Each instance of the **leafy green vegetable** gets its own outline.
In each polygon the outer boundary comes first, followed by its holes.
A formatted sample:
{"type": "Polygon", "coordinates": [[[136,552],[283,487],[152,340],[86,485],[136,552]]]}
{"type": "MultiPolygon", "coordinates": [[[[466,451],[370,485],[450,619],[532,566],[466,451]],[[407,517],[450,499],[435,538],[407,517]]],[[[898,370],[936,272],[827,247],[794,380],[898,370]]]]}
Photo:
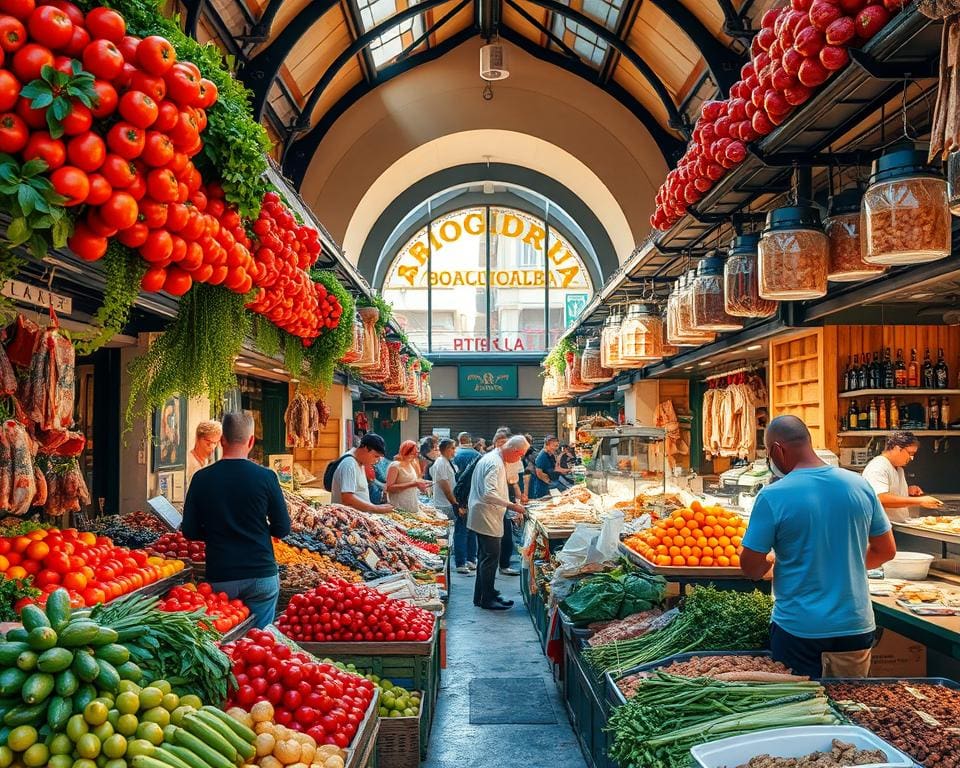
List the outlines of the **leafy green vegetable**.
{"type": "Polygon", "coordinates": [[[567,353],[576,351],[575,344],[569,339],[565,338],[560,340],[557,344],[548,354],[542,363],[544,369],[552,368],[559,374],[563,374],[566,369],[566,357],[567,353]]]}
{"type": "Polygon", "coordinates": [[[7,622],[15,622],[19,620],[18,615],[14,609],[14,605],[24,597],[35,598],[41,596],[41,591],[33,587],[29,579],[5,579],[0,579],[0,621],[7,622]]]}
{"type": "Polygon", "coordinates": [[[30,106],[34,109],[47,108],[46,118],[51,138],[61,138],[64,133],[63,123],[73,108],[73,101],[78,101],[88,107],[93,107],[96,94],[93,75],[83,71],[80,62],[74,59],[71,64],[73,75],[64,73],[48,65],[42,66],[41,77],[30,82],[21,91],[21,96],[31,100],[30,106]]]}
{"type": "Polygon", "coordinates": [[[10,155],[0,153],[0,208],[11,216],[6,235],[11,247],[27,244],[36,258],[41,258],[46,255],[48,248],[47,237],[48,233],[55,249],[64,247],[72,230],[71,222],[63,205],[67,199],[55,192],[52,184],[44,174],[48,169],[47,163],[38,157],[25,162],[22,166],[10,155]]]}
{"type": "Polygon", "coordinates": [[[618,570],[589,577],[582,580],[560,606],[564,613],[576,624],[584,624],[621,618],[643,611],[651,610],[662,602],[666,588],[665,578],[641,573],[624,573],[618,570]]]}

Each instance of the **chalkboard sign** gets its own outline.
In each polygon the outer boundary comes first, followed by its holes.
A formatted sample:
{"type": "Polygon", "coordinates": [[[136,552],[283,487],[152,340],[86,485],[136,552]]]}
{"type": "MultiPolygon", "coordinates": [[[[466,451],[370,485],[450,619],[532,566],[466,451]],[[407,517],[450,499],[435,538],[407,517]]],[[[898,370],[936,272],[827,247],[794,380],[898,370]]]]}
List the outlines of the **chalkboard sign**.
{"type": "Polygon", "coordinates": [[[147,505],[151,512],[172,531],[178,530],[182,523],[182,514],[163,496],[157,496],[147,501],[147,505]]]}

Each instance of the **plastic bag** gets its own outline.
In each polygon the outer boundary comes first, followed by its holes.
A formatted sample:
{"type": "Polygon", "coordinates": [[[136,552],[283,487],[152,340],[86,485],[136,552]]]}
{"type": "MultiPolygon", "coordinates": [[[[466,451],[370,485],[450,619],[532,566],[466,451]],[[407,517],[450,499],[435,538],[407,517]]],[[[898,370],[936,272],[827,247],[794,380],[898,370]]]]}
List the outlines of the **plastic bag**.
{"type": "Polygon", "coordinates": [[[559,563],[557,574],[567,577],[581,573],[598,571],[608,563],[616,563],[619,558],[619,542],[624,523],[623,513],[619,511],[608,514],[599,530],[596,525],[578,524],[573,533],[556,556],[559,563]]]}

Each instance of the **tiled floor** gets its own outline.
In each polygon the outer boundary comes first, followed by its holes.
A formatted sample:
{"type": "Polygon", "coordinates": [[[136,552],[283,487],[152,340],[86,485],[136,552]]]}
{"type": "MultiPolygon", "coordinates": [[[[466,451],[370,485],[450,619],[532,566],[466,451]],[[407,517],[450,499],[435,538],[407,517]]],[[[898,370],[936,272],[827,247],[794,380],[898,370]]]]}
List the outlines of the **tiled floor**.
{"type": "Polygon", "coordinates": [[[422,768],[583,768],[586,764],[570,724],[556,685],[519,592],[519,577],[497,576],[498,588],[517,604],[510,610],[502,612],[485,611],[472,606],[474,577],[454,573],[447,624],[447,668],[443,670],[437,714],[432,730],[428,757],[422,768]],[[509,701],[516,701],[516,719],[511,719],[509,701]],[[503,699],[495,700],[498,687],[502,689],[503,699]],[[527,686],[530,694],[525,697],[522,692],[527,686]],[[475,724],[492,721],[499,724],[475,724]]]}

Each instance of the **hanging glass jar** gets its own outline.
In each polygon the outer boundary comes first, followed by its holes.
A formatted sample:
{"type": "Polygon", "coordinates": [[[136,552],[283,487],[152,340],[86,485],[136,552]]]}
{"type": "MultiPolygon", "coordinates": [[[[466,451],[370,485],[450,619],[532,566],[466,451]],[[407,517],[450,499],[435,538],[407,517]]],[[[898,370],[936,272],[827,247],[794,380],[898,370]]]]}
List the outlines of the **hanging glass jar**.
{"type": "Polygon", "coordinates": [[[883,273],[884,267],[868,263],[862,258],[862,243],[860,223],[860,215],[863,193],[855,186],[829,198],[824,229],[828,239],[828,280],[838,282],[851,282],[866,279],[883,273]]]}
{"type": "Polygon", "coordinates": [[[399,394],[403,392],[406,380],[405,363],[401,359],[400,349],[402,343],[391,341],[387,343],[389,351],[389,372],[384,384],[384,388],[388,393],[395,394],[399,394]]]}
{"type": "Polygon", "coordinates": [[[956,216],[960,216],[960,149],[956,149],[949,154],[947,161],[947,171],[949,204],[951,213],[956,216]]]}
{"type": "Polygon", "coordinates": [[[358,309],[358,314],[363,325],[364,333],[363,354],[356,366],[362,370],[374,368],[379,365],[379,357],[380,347],[376,329],[376,325],[380,315],[378,307],[362,307],[358,309]]]}
{"type": "Polygon", "coordinates": [[[339,361],[346,364],[352,364],[358,362],[363,357],[364,347],[364,326],[358,315],[355,315],[352,326],[352,340],[350,348],[344,354],[339,361]]]}
{"type": "Polygon", "coordinates": [[[545,371],[544,379],[542,389],[541,401],[543,406],[551,406],[556,404],[557,396],[556,380],[550,375],[550,371],[545,371]]]}
{"type": "Polygon", "coordinates": [[[575,351],[567,352],[566,356],[565,379],[567,389],[572,394],[582,394],[591,391],[593,386],[583,381],[582,374],[581,350],[578,346],[575,351]]]}
{"type": "Polygon", "coordinates": [[[600,384],[609,381],[613,378],[614,372],[602,365],[600,343],[597,338],[591,338],[586,341],[581,357],[581,380],[587,384],[600,384]]]}
{"type": "Polygon", "coordinates": [[[628,308],[627,314],[620,327],[619,340],[619,357],[627,365],[636,364],[640,365],[661,359],[663,334],[662,321],[654,306],[646,303],[633,303],[628,308]]]}
{"type": "Polygon", "coordinates": [[[716,339],[716,333],[707,331],[698,331],[693,324],[693,285],[696,275],[695,270],[689,270],[681,279],[678,285],[678,290],[676,302],[677,312],[676,329],[678,338],[684,345],[697,346],[710,343],[716,339]]]}
{"type": "Polygon", "coordinates": [[[692,298],[692,319],[694,329],[698,331],[727,332],[740,330],[744,323],[726,312],[724,293],[724,260],[718,251],[712,254],[702,259],[697,270],[697,276],[691,288],[692,298]]]}
{"type": "Polygon", "coordinates": [[[665,308],[662,318],[662,354],[664,359],[679,354],[680,350],[679,346],[671,343],[668,336],[669,306],[665,308]]]}
{"type": "Polygon", "coordinates": [[[886,153],[874,162],[869,186],[864,195],[861,211],[861,228],[864,240],[863,258],[869,264],[902,265],[931,262],[949,256],[951,251],[951,223],[946,182],[941,174],[926,164],[925,153],[909,148],[900,148],[886,153]]]}
{"type": "Polygon", "coordinates": [[[619,355],[619,335],[622,318],[618,308],[615,312],[607,317],[601,335],[601,363],[603,367],[616,371],[625,367],[619,355]]]}
{"type": "Polygon", "coordinates": [[[761,298],[759,292],[758,261],[759,233],[750,233],[737,236],[733,240],[724,267],[724,297],[725,309],[728,314],[737,317],[763,318],[770,317],[776,312],[777,302],[761,298]]]}
{"type": "Polygon", "coordinates": [[[796,205],[773,210],[768,213],[766,225],[761,236],[759,248],[759,292],[761,297],[770,300],[799,300],[819,298],[827,294],[827,238],[822,227],[819,211],[816,207],[796,205]]]}
{"type": "Polygon", "coordinates": [[[390,370],[390,352],[388,343],[383,336],[379,336],[377,346],[379,347],[378,364],[375,368],[371,368],[364,371],[364,378],[371,383],[383,383],[389,378],[390,370]]]}

